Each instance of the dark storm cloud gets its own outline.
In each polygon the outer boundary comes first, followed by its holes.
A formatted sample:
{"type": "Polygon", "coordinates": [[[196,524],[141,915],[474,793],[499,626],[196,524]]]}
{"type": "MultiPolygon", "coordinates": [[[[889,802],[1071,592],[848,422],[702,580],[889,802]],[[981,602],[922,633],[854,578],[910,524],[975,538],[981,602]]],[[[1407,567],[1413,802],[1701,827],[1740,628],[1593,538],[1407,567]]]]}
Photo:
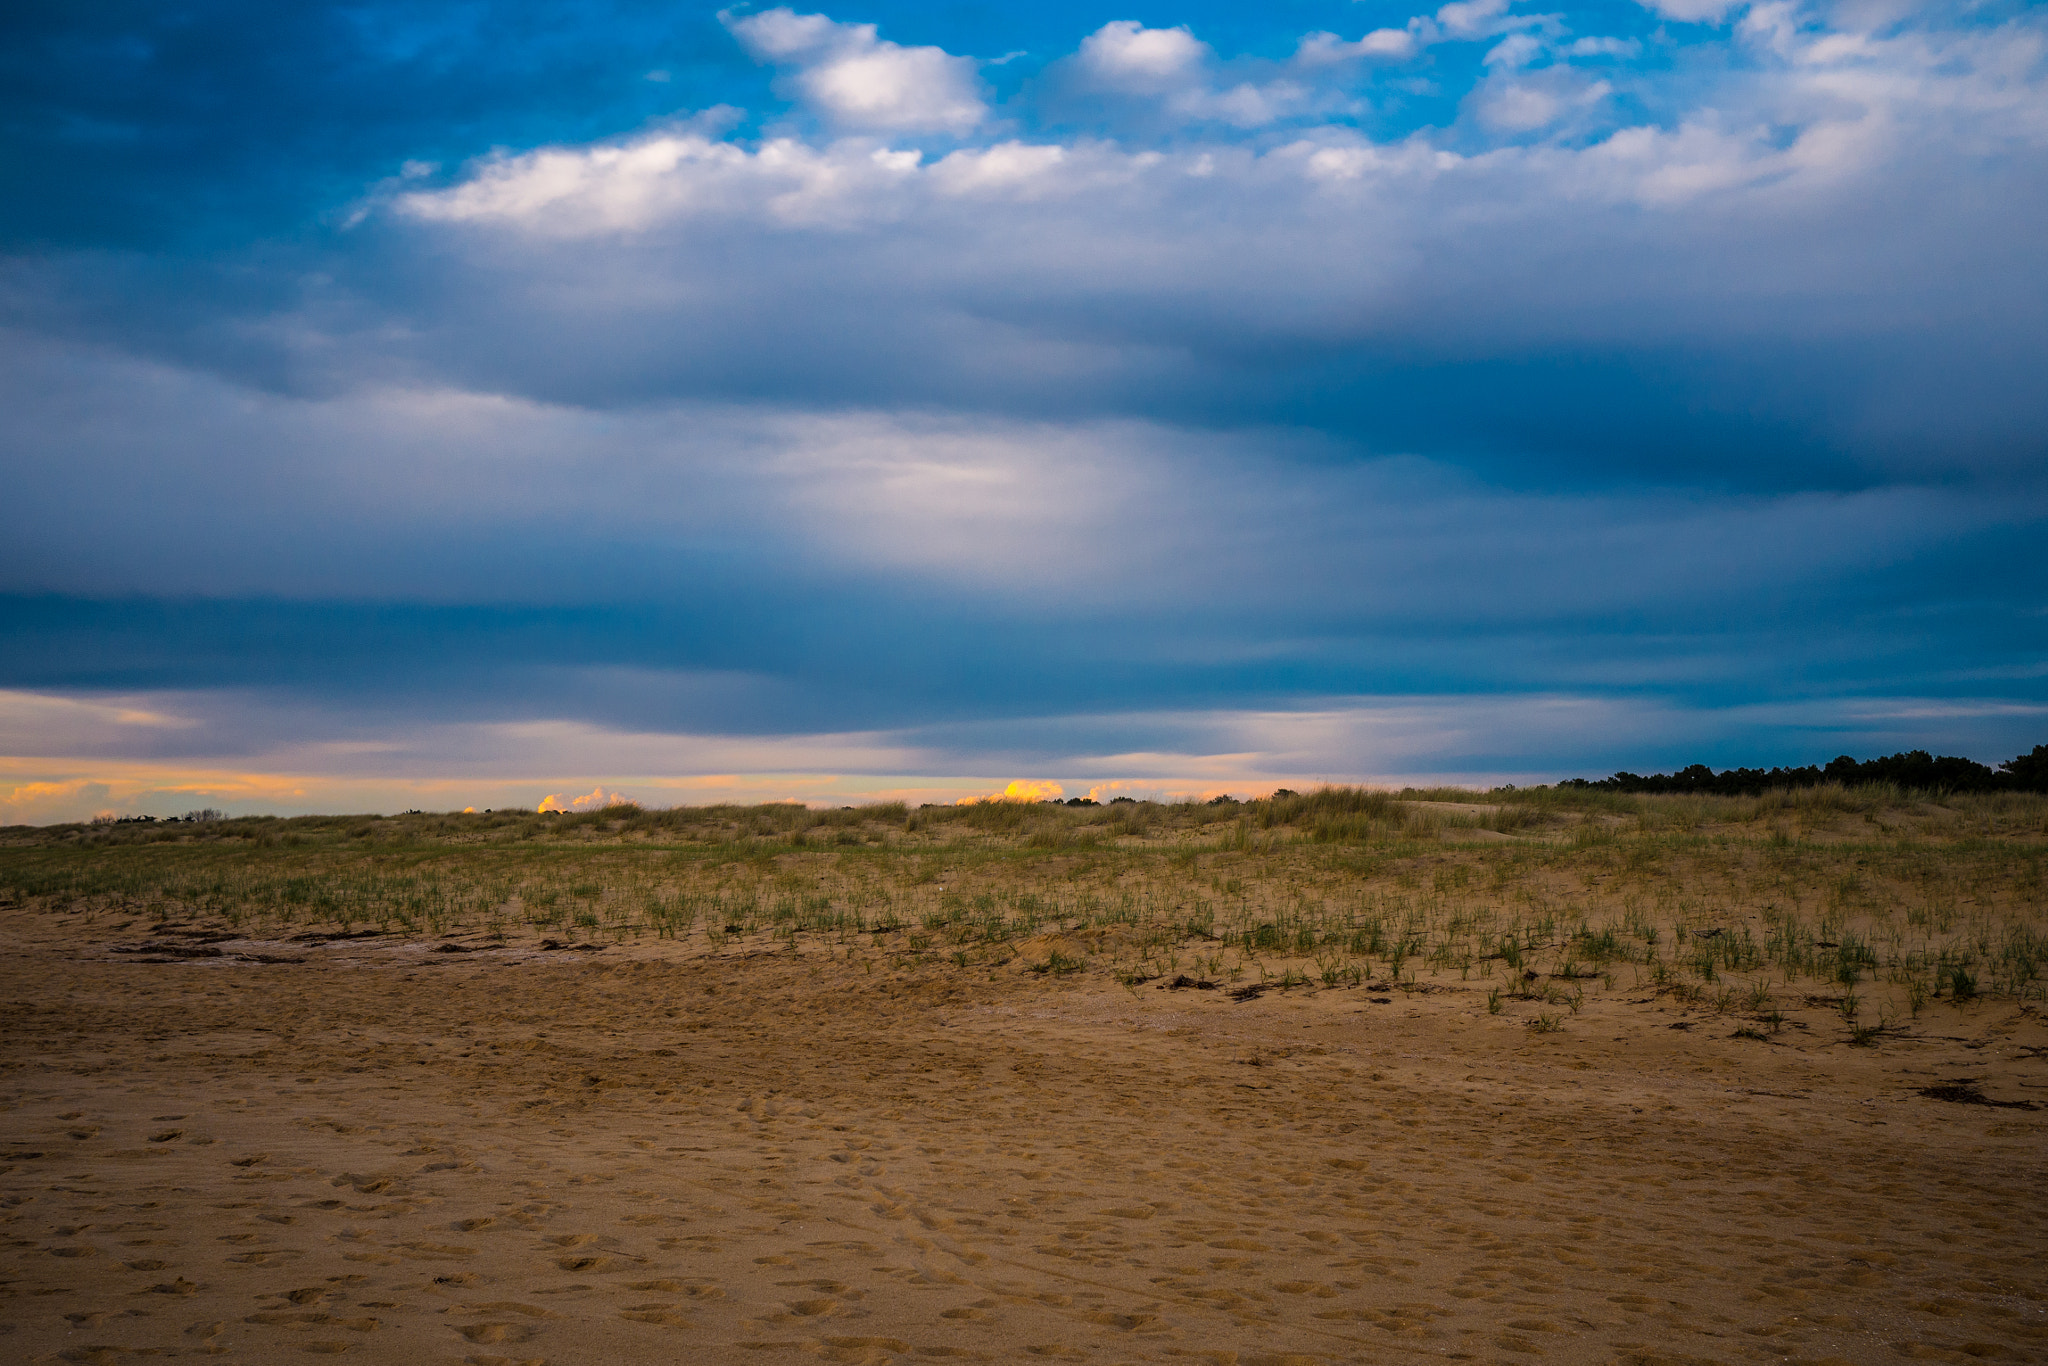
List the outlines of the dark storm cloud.
{"type": "Polygon", "coordinates": [[[0,203],[0,247],[218,247],[304,226],[410,160],[460,159],[490,148],[611,132],[693,101],[712,102],[760,85],[710,14],[624,0],[612,3],[266,5],[227,0],[167,5],[102,0],[88,4],[10,7],[0,48],[0,111],[10,192],[0,203]]]}

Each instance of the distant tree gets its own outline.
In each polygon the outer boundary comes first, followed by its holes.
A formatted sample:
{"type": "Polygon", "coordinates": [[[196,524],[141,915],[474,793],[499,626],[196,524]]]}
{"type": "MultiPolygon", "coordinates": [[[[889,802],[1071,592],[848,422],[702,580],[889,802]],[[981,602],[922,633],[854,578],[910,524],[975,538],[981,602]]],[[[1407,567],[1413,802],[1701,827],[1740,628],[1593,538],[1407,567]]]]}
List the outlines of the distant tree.
{"type": "Polygon", "coordinates": [[[1637,793],[1736,795],[1755,795],[1774,788],[1804,788],[1832,782],[1849,786],[1884,783],[1915,789],[1959,792],[2024,791],[2048,792],[2048,744],[1993,768],[1962,756],[1934,756],[1922,749],[1861,761],[1844,754],[1821,766],[1728,769],[1718,772],[1703,764],[1693,764],[1669,774],[1638,775],[1623,770],[1601,780],[1567,779],[1557,786],[1637,793]]]}
{"type": "Polygon", "coordinates": [[[2048,744],[2038,745],[2029,753],[2018,756],[2001,764],[2000,768],[2014,790],[2042,793],[2048,793],[2048,744]]]}

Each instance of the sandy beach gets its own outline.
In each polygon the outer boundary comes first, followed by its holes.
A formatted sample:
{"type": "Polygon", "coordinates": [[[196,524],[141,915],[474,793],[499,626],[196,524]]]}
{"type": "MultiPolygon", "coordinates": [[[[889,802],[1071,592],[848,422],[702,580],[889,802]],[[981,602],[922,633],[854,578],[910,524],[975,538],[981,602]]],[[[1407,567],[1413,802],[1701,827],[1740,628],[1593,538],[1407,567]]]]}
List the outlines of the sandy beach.
{"type": "Polygon", "coordinates": [[[1937,1007],[1879,1048],[1846,1046],[1825,1005],[1792,1008],[1772,1039],[1731,1037],[1730,1021],[1653,992],[1606,992],[1549,1033],[1486,1009],[1477,985],[1299,986],[1238,1001],[1229,989],[1031,973],[1044,941],[985,973],[938,964],[885,971],[764,937],[541,948],[542,935],[223,938],[186,923],[130,927],[13,907],[0,920],[5,1079],[0,1352],[11,1360],[108,1363],[183,1355],[266,1362],[327,1353],[390,1362],[1194,1361],[1244,1364],[1442,1359],[1613,1363],[2048,1359],[2047,1033],[2037,1009],[1987,1003],[1937,1007]]]}

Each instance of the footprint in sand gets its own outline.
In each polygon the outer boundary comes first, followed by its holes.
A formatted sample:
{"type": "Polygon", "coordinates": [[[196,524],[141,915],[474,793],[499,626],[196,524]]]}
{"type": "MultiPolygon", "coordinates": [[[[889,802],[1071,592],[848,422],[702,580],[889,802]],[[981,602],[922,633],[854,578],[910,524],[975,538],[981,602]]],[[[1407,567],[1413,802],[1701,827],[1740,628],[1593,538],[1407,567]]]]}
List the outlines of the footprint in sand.
{"type": "Polygon", "coordinates": [[[532,1318],[548,1318],[557,1317],[552,1312],[544,1308],[519,1302],[505,1301],[494,1301],[461,1307],[458,1312],[470,1314],[516,1314],[532,1318]]]}
{"type": "Polygon", "coordinates": [[[685,1283],[669,1279],[659,1279],[650,1281],[630,1283],[626,1288],[641,1292],[684,1293],[692,1299],[711,1300],[724,1298],[724,1290],[717,1285],[685,1283]]]}
{"type": "Polygon", "coordinates": [[[462,1246],[440,1244],[422,1241],[406,1241],[393,1244],[390,1250],[400,1257],[415,1260],[441,1260],[465,1258],[476,1255],[476,1249],[462,1246]]]}
{"type": "Polygon", "coordinates": [[[627,1307],[620,1311],[620,1318],[630,1321],[670,1327],[695,1327],[694,1323],[685,1315],[679,1312],[675,1305],[650,1304],[627,1307]]]}
{"type": "Polygon", "coordinates": [[[570,1272],[605,1271],[633,1264],[612,1258],[588,1256],[570,1256],[557,1259],[556,1264],[559,1269],[570,1272]]]}

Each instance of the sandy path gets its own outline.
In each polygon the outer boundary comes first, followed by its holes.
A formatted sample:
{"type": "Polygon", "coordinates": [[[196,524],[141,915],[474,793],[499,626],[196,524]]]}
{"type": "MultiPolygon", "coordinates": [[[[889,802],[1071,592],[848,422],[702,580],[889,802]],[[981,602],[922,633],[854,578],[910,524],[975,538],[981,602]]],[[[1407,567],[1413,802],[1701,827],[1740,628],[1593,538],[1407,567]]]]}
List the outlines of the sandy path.
{"type": "Polygon", "coordinates": [[[1224,994],[960,972],[871,977],[815,956],[709,960],[661,945],[588,954],[423,954],[335,944],[300,965],[111,962],[99,947],[16,933],[0,976],[7,1007],[0,1143],[0,1356],[21,1362],[210,1353],[256,1362],[331,1353],[392,1362],[1059,1360],[1265,1362],[1450,1360],[2048,1360],[2048,1113],[1923,1099],[1916,1090],[1951,1075],[1982,1078],[1987,1095],[2048,1100],[2044,1029],[2033,1014],[1989,1005],[1932,1016],[1918,1039],[1858,1050],[1790,1029],[1786,1044],[1757,1044],[1644,1000],[1593,1005],[1552,1035],[1485,1013],[1471,993],[1298,992],[1234,1004],[1224,994]]]}

